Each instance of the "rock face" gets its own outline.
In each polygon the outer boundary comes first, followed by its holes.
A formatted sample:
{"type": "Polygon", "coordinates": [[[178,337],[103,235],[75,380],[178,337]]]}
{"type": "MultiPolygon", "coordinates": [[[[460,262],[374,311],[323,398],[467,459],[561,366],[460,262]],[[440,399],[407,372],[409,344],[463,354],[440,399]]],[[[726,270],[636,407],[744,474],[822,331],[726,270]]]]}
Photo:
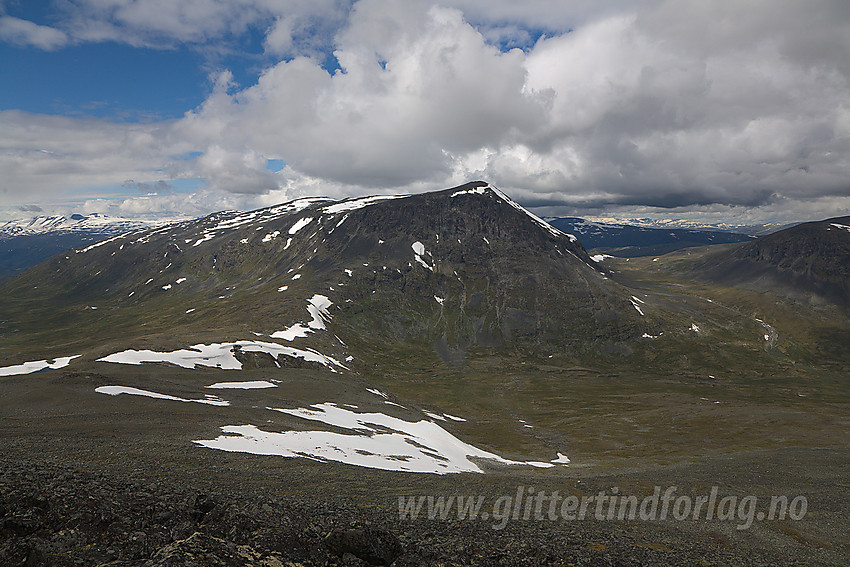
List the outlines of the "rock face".
{"type": "Polygon", "coordinates": [[[822,221],[806,223],[789,228],[713,255],[697,271],[701,277],[722,283],[782,295],[809,302],[834,304],[845,308],[850,307],[850,217],[839,217],[822,221]]]}
{"type": "MultiPolygon", "coordinates": [[[[599,345],[640,337],[644,320],[633,307],[628,290],[610,280],[575,237],[553,228],[486,183],[474,182],[451,189],[409,196],[368,197],[337,202],[325,199],[304,199],[248,213],[223,212],[194,221],[127,233],[52,259],[5,283],[0,304],[6,313],[19,312],[23,325],[41,312],[71,333],[86,326],[86,310],[96,307],[105,328],[144,322],[147,341],[157,327],[163,329],[163,344],[173,339],[175,326],[189,330],[212,343],[240,328],[267,337],[300,321],[304,326],[297,333],[313,348],[338,349],[340,341],[367,349],[391,343],[423,343],[447,362],[462,360],[466,348],[528,345],[561,352],[599,349],[599,345]],[[330,304],[329,312],[316,316],[305,303],[312,297],[330,304]]],[[[92,343],[105,342],[93,333],[92,343]]]]}

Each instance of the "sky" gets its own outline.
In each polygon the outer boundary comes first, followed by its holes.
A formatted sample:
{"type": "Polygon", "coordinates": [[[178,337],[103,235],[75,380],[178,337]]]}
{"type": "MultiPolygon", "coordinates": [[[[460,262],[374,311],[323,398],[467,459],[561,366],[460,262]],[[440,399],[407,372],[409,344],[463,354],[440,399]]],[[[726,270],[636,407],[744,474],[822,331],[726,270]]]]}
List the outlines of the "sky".
{"type": "Polygon", "coordinates": [[[850,214],[850,3],[845,0],[611,0],[356,0],[0,0],[0,218],[10,219],[48,213],[97,212],[119,216],[195,216],[224,209],[248,210],[306,196],[342,197],[384,193],[412,193],[451,187],[472,180],[487,180],[540,215],[600,218],[673,218],[736,224],[803,221],[850,214]]]}

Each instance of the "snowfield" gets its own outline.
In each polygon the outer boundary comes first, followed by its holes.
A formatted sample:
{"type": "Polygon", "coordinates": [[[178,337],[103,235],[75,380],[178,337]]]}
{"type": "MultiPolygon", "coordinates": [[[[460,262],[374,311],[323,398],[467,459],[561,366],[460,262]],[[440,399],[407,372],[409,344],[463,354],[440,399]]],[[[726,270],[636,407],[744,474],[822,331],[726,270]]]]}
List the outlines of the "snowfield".
{"type": "Polygon", "coordinates": [[[483,459],[506,465],[528,465],[542,467],[550,467],[568,462],[565,456],[558,454],[558,458],[549,463],[512,461],[465,443],[432,421],[424,420],[413,422],[376,412],[359,413],[332,403],[323,403],[304,408],[289,409],[273,408],[268,409],[346,430],[351,433],[340,433],[328,431],[302,431],[266,432],[253,425],[233,425],[221,427],[223,435],[211,440],[194,440],[199,446],[233,452],[306,458],[322,462],[332,461],[370,468],[393,471],[444,474],[466,472],[481,473],[485,472],[471,459],[483,459]]]}

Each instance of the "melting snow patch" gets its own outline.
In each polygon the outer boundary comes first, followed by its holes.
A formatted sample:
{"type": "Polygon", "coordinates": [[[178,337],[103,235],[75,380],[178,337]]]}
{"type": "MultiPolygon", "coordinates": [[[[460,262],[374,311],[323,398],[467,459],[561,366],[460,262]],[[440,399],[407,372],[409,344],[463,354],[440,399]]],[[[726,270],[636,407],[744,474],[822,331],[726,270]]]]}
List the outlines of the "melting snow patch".
{"type": "Polygon", "coordinates": [[[643,303],[645,303],[643,301],[634,296],[632,296],[630,300],[634,308],[638,311],[641,316],[645,316],[645,315],[641,308],[638,304],[638,302],[643,303]]]}
{"type": "MultiPolygon", "coordinates": [[[[333,214],[352,211],[386,200],[396,199],[405,197],[408,195],[384,195],[382,196],[374,196],[352,199],[344,201],[324,207],[322,211],[326,213],[333,214]]],[[[343,222],[341,221],[337,226],[343,222]]]]}
{"type": "Polygon", "coordinates": [[[180,284],[188,279],[184,277],[181,278],[177,279],[175,282],[175,284],[180,284]]]}
{"type": "Polygon", "coordinates": [[[261,389],[278,387],[274,384],[267,381],[246,381],[244,382],[220,382],[207,386],[207,388],[214,389],[261,389]]]}
{"type": "Polygon", "coordinates": [[[312,320],[305,325],[301,323],[297,323],[284,330],[275,332],[270,336],[273,338],[282,338],[288,341],[292,341],[296,338],[305,337],[316,330],[326,330],[325,322],[330,321],[331,317],[328,310],[333,303],[325,295],[315,294],[308,302],[307,309],[308,313],[312,316],[312,320]]]}
{"type": "Polygon", "coordinates": [[[451,420],[459,422],[464,422],[468,421],[466,419],[455,416],[449,414],[443,413],[443,416],[451,420]]]}
{"type": "Polygon", "coordinates": [[[423,413],[429,417],[433,419],[436,419],[442,421],[447,421],[445,417],[441,415],[430,412],[426,410],[423,410],[423,413]]]}
{"type": "Polygon", "coordinates": [[[301,278],[301,274],[299,273],[297,274],[296,274],[290,279],[294,280],[297,280],[301,278]]]}
{"type": "Polygon", "coordinates": [[[73,355],[75,356],[60,357],[45,360],[25,362],[19,365],[15,365],[4,367],[0,367],[0,376],[8,376],[29,374],[49,369],[58,369],[68,366],[71,360],[82,355],[73,355]]]}
{"type": "Polygon", "coordinates": [[[690,325],[690,330],[697,333],[700,333],[700,329],[697,325],[692,323],[691,327],[690,325]]]}
{"type": "Polygon", "coordinates": [[[122,234],[96,243],[95,243],[88,246],[80,250],[74,251],[77,253],[85,253],[95,248],[117,240],[118,238],[122,238],[125,236],[122,234]]]}
{"type": "Polygon", "coordinates": [[[185,368],[210,367],[231,370],[240,370],[243,364],[233,354],[238,346],[243,352],[264,352],[276,357],[283,355],[321,364],[333,372],[337,372],[337,368],[348,369],[333,358],[310,349],[300,350],[275,343],[248,341],[237,341],[229,343],[198,344],[188,348],[169,352],[160,352],[148,350],[127,350],[109,355],[97,360],[105,362],[138,365],[146,362],[157,363],[170,363],[185,368]]]}
{"type": "Polygon", "coordinates": [[[285,285],[280,287],[276,290],[279,292],[283,292],[287,290],[288,290],[288,285],[285,285]]]}
{"type": "Polygon", "coordinates": [[[262,240],[263,243],[268,242],[276,238],[280,235],[280,231],[274,231],[274,232],[267,234],[262,240]]]}
{"type": "Polygon", "coordinates": [[[850,232],[850,226],[846,225],[839,224],[835,223],[830,223],[831,226],[841,229],[846,230],[849,232],[850,232]]]}
{"type": "Polygon", "coordinates": [[[565,455],[559,452],[557,454],[557,458],[551,461],[551,463],[558,464],[563,464],[565,465],[570,463],[570,459],[565,455]]]}
{"type": "Polygon", "coordinates": [[[173,287],[172,286],[171,284],[166,284],[168,285],[162,286],[163,291],[164,290],[169,290],[173,287]]]}
{"type": "Polygon", "coordinates": [[[488,187],[477,187],[470,189],[462,190],[454,192],[450,197],[453,198],[461,195],[478,194],[485,194],[488,187]]]}
{"type": "Polygon", "coordinates": [[[440,305],[443,305],[445,300],[444,298],[441,298],[435,295],[434,298],[440,305]]]}
{"type": "Polygon", "coordinates": [[[187,399],[154,392],[130,387],[116,386],[103,386],[95,389],[95,392],[114,396],[122,394],[127,394],[174,401],[199,403],[208,405],[221,406],[229,406],[230,402],[216,398],[208,399],[187,399]]]}
{"type": "Polygon", "coordinates": [[[279,338],[288,341],[292,341],[298,338],[308,337],[306,336],[313,331],[309,328],[300,323],[293,325],[286,329],[280,331],[276,331],[270,335],[273,338],[279,338]]]}
{"type": "Polygon", "coordinates": [[[300,219],[289,229],[288,234],[293,235],[297,233],[300,229],[308,225],[313,219],[313,217],[305,217],[300,219]]]}
{"type": "Polygon", "coordinates": [[[598,254],[596,255],[590,256],[591,260],[592,260],[597,263],[601,262],[606,259],[608,258],[612,258],[614,256],[603,254],[598,254]]]}
{"type": "Polygon", "coordinates": [[[206,241],[210,240],[216,236],[216,234],[214,233],[206,233],[202,238],[197,240],[193,245],[193,247],[197,246],[201,244],[206,241]]]}
{"type": "Polygon", "coordinates": [[[415,260],[424,267],[434,272],[434,268],[423,259],[423,255],[427,253],[424,246],[421,242],[417,241],[412,244],[412,248],[414,252],[415,256],[415,260]]]}
{"type": "Polygon", "coordinates": [[[268,408],[293,416],[348,430],[351,434],[325,431],[288,431],[280,433],[266,432],[252,425],[225,426],[221,428],[224,434],[212,440],[196,440],[197,445],[226,451],[289,457],[301,457],[323,462],[332,461],[370,468],[395,471],[440,474],[467,472],[484,473],[470,458],[482,458],[509,465],[537,464],[512,461],[465,443],[432,421],[422,420],[415,422],[407,421],[380,413],[358,413],[331,403],[325,403],[303,408],[290,409],[268,408]]]}
{"type": "Polygon", "coordinates": [[[643,333],[642,338],[646,338],[653,339],[659,338],[662,334],[663,336],[663,332],[659,332],[659,334],[657,335],[652,335],[648,333],[643,333]]]}

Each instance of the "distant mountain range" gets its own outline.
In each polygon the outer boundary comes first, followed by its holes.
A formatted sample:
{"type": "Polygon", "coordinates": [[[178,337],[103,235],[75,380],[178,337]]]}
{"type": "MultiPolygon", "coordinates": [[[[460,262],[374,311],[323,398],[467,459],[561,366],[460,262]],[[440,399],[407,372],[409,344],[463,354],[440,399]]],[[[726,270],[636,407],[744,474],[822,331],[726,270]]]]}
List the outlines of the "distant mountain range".
{"type": "Polygon", "coordinates": [[[16,274],[54,255],[69,249],[81,247],[118,234],[142,228],[157,226],[168,223],[171,219],[151,220],[129,219],[104,215],[96,213],[86,215],[74,214],[67,216],[60,215],[42,216],[26,219],[0,222],[0,279],[16,274]]]}
{"type": "Polygon", "coordinates": [[[653,228],[628,224],[592,222],[581,218],[570,217],[546,218],[553,227],[575,234],[579,238],[586,249],[609,254],[620,257],[633,257],[665,254],[679,249],[714,244],[722,244],[751,241],[755,239],[754,235],[731,232],[690,228],[653,228]]]}

